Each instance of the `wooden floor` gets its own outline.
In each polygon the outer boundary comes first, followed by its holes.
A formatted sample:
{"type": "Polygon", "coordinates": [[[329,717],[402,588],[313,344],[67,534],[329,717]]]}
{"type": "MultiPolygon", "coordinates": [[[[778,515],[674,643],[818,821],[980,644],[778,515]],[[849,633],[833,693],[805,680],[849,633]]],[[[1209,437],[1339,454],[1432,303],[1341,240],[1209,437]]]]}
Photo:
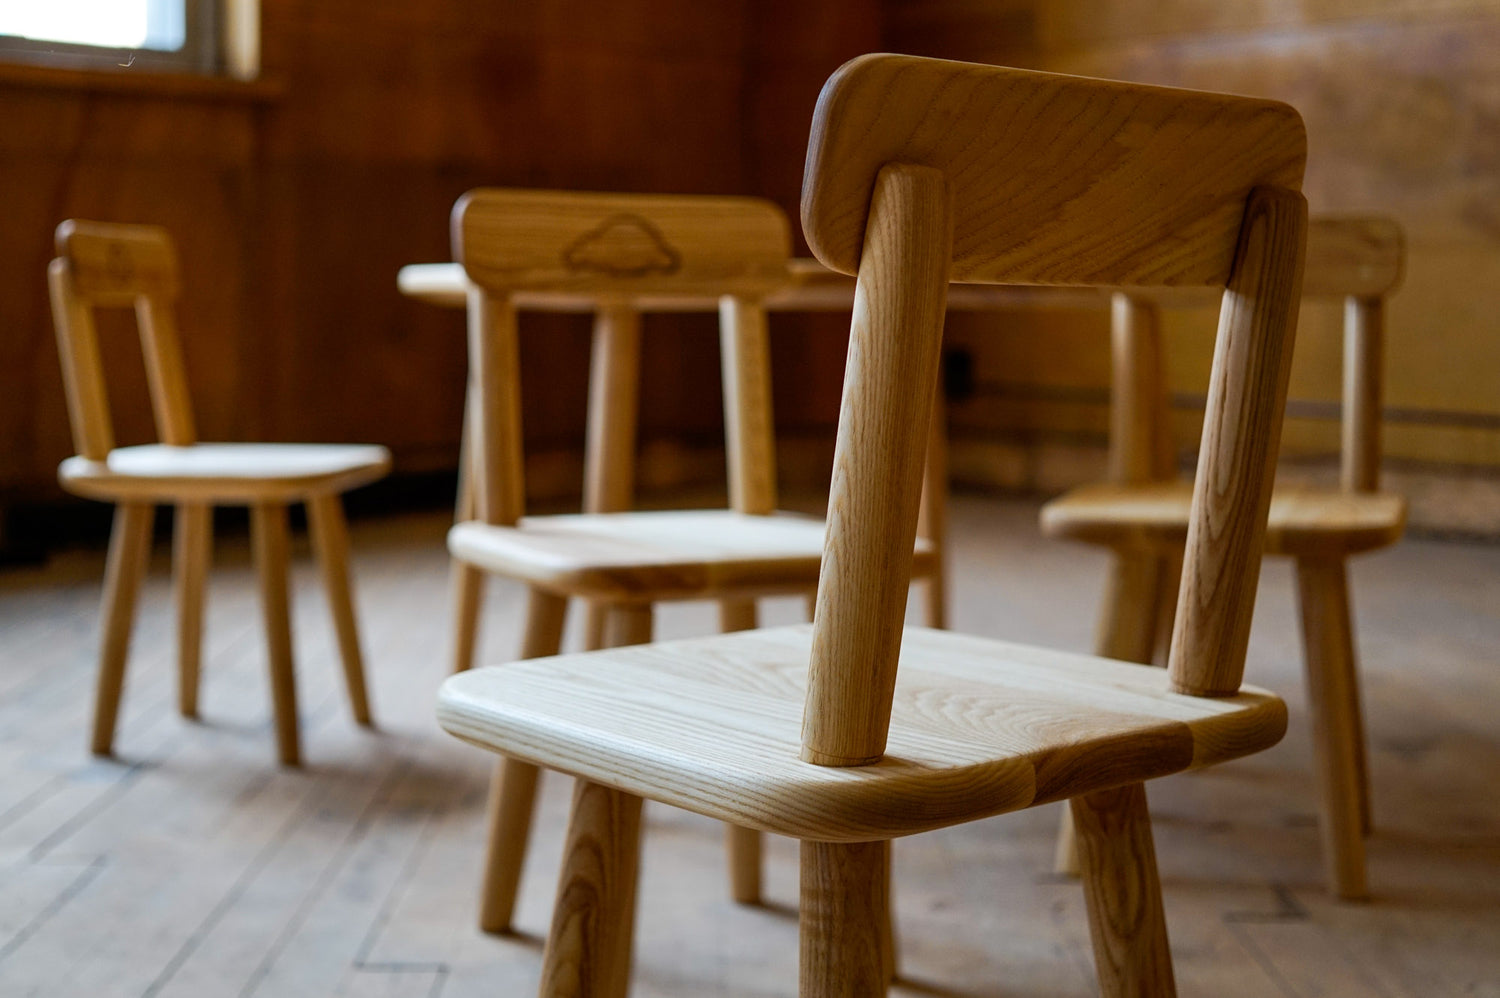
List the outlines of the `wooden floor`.
{"type": "MultiPolygon", "coordinates": [[[[437,731],[431,704],[447,658],[447,564],[439,516],[356,524],[354,540],[359,599],[379,731],[354,727],[338,678],[332,635],[311,563],[298,566],[295,618],[306,767],[276,768],[257,607],[243,542],[223,544],[212,582],[201,724],[175,716],[166,547],[159,545],[144,596],[115,761],[91,760],[85,750],[102,560],[94,555],[67,555],[44,570],[0,575],[0,995],[176,996],[533,995],[569,788],[563,777],[546,780],[537,843],[525,880],[516,937],[488,938],[473,928],[487,757],[437,731]]],[[[1413,541],[1357,562],[1353,576],[1365,670],[1377,828],[1370,845],[1372,903],[1337,905],[1322,890],[1289,565],[1268,564],[1252,642],[1250,679],[1285,693],[1293,708],[1291,734],[1272,752],[1209,772],[1158,781],[1150,789],[1167,911],[1181,993],[1220,996],[1500,996],[1500,548],[1413,541]]],[[[1068,996],[1094,993],[1081,889],[1049,874],[1056,806],[898,842],[896,898],[904,978],[896,993],[912,996],[1068,996]]],[[[634,988],[635,996],[793,995],[796,981],[796,846],[781,839],[769,845],[768,906],[741,909],[728,902],[719,827],[694,816],[649,804],[634,988]]],[[[1033,504],[961,498],[954,509],[956,628],[1081,650],[1089,649],[1103,564],[1096,552],[1038,538],[1033,504]]],[[[519,593],[492,585],[486,647],[493,662],[515,645],[519,593]]],[[[705,633],[715,620],[711,607],[689,604],[662,613],[662,636],[705,633]]],[[[770,622],[799,620],[799,601],[773,601],[770,622]]]]}

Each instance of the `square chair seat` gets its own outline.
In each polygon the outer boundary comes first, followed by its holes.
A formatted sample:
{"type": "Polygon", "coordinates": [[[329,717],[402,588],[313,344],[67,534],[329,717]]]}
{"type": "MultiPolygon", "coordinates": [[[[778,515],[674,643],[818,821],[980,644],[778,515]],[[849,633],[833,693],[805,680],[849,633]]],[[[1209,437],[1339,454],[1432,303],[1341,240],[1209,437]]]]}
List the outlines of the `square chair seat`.
{"type": "Polygon", "coordinates": [[[165,502],[188,500],[223,503],[248,503],[266,500],[293,500],[320,493],[341,492],[378,479],[389,470],[392,458],[384,446],[368,445],[275,443],[202,443],[185,446],[154,444],[114,448],[103,462],[76,456],[64,460],[59,467],[59,481],[66,490],[83,496],[111,501],[127,500],[165,502]]]}
{"type": "MultiPolygon", "coordinates": [[[[649,601],[700,598],[722,593],[765,594],[809,591],[817,586],[825,535],[823,519],[791,513],[749,515],[727,510],[667,510],[611,513],[524,517],[513,528],[472,521],[456,525],[447,536],[451,553],[461,561],[562,594],[625,601],[649,601]]],[[[931,543],[917,540],[912,576],[926,576],[935,569],[931,543]]]]}
{"type": "MultiPolygon", "coordinates": [[[[1110,546],[1181,549],[1186,542],[1193,487],[1190,481],[1174,481],[1133,485],[1095,484],[1074,489],[1044,505],[1040,516],[1045,535],[1110,546]]],[[[1404,530],[1407,503],[1399,496],[1377,493],[1353,493],[1295,485],[1274,488],[1270,506],[1264,552],[1289,556],[1349,555],[1385,547],[1398,542],[1404,530]]]]}
{"type": "Polygon", "coordinates": [[[481,747],[741,826],[817,841],[867,841],[902,836],[1252,754],[1278,742],[1286,728],[1285,704],[1271,693],[1247,687],[1231,698],[1200,698],[1171,692],[1166,670],[921,628],[905,629],[887,753],[877,765],[834,769],[800,761],[800,731],[811,641],[811,624],[515,662],[454,675],[441,688],[437,716],[447,732],[481,747]]]}

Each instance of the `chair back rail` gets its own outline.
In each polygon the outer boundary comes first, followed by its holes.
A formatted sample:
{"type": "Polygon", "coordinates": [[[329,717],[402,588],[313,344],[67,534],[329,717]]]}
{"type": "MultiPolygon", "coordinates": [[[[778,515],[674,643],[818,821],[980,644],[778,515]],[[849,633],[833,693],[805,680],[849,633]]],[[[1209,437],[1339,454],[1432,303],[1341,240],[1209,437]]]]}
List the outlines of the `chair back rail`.
{"type": "Polygon", "coordinates": [[[1176,689],[1201,696],[1231,693],[1240,683],[1285,397],[1305,246],[1306,210],[1300,191],[1306,135],[1296,110],[1275,102],[883,54],[858,58],[835,72],[818,100],[804,181],[802,212],[805,236],[824,265],[858,276],[803,724],[803,759],[823,765],[867,765],[883,756],[894,688],[947,282],[1131,286],[1218,285],[1224,294],[1170,673],[1176,689]]]}
{"type": "Polygon", "coordinates": [[[174,309],[179,290],[176,254],[169,233],[157,226],[66,220],[56,228],[56,257],[49,266],[49,285],[76,450],[89,460],[103,460],[114,445],[106,387],[93,316],[94,308],[134,306],[157,432],[161,442],[185,447],[197,441],[174,309]]]}
{"type": "Polygon", "coordinates": [[[452,215],[453,252],[469,279],[469,344],[472,396],[480,401],[475,419],[479,518],[496,525],[514,524],[524,512],[524,493],[516,298],[530,292],[559,292],[580,295],[603,309],[626,309],[644,297],[720,299],[727,447],[732,505],[741,512],[770,513],[775,507],[775,462],[770,405],[769,360],[763,298],[786,284],[791,242],[788,221],[775,204],[754,198],[477,189],[459,198],[452,215]]]}
{"type": "Polygon", "coordinates": [[[849,275],[857,272],[874,179],[884,165],[895,162],[933,166],[947,176],[955,204],[952,275],[954,282],[1107,286],[1226,286],[1246,198],[1257,185],[1300,189],[1305,157],[1305,131],[1296,110],[1279,102],[911,57],[875,55],[854,59],[832,75],[818,100],[803,186],[802,221],[810,246],[824,265],[849,275]]]}

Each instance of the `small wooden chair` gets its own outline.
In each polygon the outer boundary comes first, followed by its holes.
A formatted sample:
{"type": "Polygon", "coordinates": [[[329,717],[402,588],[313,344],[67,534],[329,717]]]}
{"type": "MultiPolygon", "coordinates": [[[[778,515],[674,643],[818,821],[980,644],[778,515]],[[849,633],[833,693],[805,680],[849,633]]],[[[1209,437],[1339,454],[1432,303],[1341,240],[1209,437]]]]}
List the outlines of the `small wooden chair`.
{"type": "Polygon", "coordinates": [[[60,484],[73,494],[117,504],[103,594],[100,667],[92,735],[92,752],[110,754],[123,683],[137,592],[149,555],[154,505],[176,504],[174,563],[178,613],[179,709],[184,716],[197,717],[204,591],[212,540],[211,510],[214,505],[249,505],[265,622],[280,762],[295,766],[300,757],[288,595],[288,503],[305,501],[333,616],[354,717],[363,726],[371,723],[349,578],[347,530],[339,494],[384,476],[391,461],[384,447],[355,445],[200,443],[197,439],[174,311],[179,285],[176,255],[169,234],[159,227],[67,220],[56,228],[57,257],[48,266],[52,305],[76,454],[59,467],[60,484]],[[139,328],[159,443],[116,447],[92,310],[99,307],[134,307],[139,328]]]}
{"type": "MultiPolygon", "coordinates": [[[[470,279],[470,444],[478,458],[468,464],[480,518],[456,525],[448,537],[456,568],[456,628],[460,670],[467,666],[475,610],[471,575],[476,569],[507,576],[531,587],[522,658],[557,654],[568,598],[579,598],[607,612],[608,632],[590,636],[591,646],[643,643],[651,639],[653,603],[710,598],[721,602],[721,625],[726,632],[756,627],[756,596],[815,592],[824,548],[824,523],[816,518],[777,512],[768,341],[763,296],[785,284],[790,239],[786,218],[773,203],[745,198],[612,194],[489,189],[470,192],[453,209],[454,252],[470,279]],[[631,315],[631,303],[719,296],[731,509],[524,516],[516,315],[518,304],[549,296],[573,296],[609,316],[631,315]]],[[[523,758],[507,758],[497,767],[490,805],[490,837],[482,887],[480,925],[488,932],[509,930],[529,833],[538,769],[523,758]]],[[[727,831],[733,896],[746,904],[760,899],[760,834],[731,826],[727,831]]],[[[930,545],[918,542],[912,572],[921,578],[936,569],[930,545]]],[[[627,368],[612,375],[634,378],[627,368]]]]}
{"type": "MultiPolygon", "coordinates": [[[[1278,486],[1271,501],[1265,553],[1295,557],[1328,880],[1339,898],[1366,897],[1364,838],[1371,828],[1365,740],[1345,563],[1350,556],[1395,544],[1404,532],[1405,500],[1379,491],[1380,421],[1385,300],[1400,284],[1404,259],[1402,230],[1388,218],[1315,218],[1309,223],[1303,297],[1344,301],[1344,353],[1340,489],[1278,486]]],[[[1192,483],[1175,479],[1175,455],[1166,431],[1167,400],[1152,301],[1120,295],[1114,309],[1116,352],[1112,391],[1111,482],[1073,489],[1042,508],[1043,533],[1109,547],[1115,560],[1102,617],[1098,654],[1135,662],[1159,660],[1170,639],[1172,589],[1188,527],[1192,483]]],[[[1077,872],[1066,813],[1057,851],[1060,872],[1077,872]]]]}
{"type": "Polygon", "coordinates": [[[1303,123],[1293,109],[1274,102],[900,56],[865,56],[842,67],[823,89],[815,115],[803,193],[803,229],[820,260],[859,279],[832,484],[824,566],[814,624],[520,662],[451,676],[440,691],[438,719],[450,733],[494,752],[578,775],[540,994],[620,997],[627,991],[642,797],[802,840],[801,994],[819,998],[884,994],[889,972],[888,839],[1069,798],[1080,828],[1086,895],[1104,995],[1170,995],[1172,976],[1143,781],[1257,752],[1281,739],[1287,715],[1279,698],[1240,685],[1295,328],[1305,228],[1303,123]],[[902,626],[948,280],[963,282],[1226,287],[1203,440],[1204,474],[1195,491],[1171,667],[1165,670],[902,626]]]}

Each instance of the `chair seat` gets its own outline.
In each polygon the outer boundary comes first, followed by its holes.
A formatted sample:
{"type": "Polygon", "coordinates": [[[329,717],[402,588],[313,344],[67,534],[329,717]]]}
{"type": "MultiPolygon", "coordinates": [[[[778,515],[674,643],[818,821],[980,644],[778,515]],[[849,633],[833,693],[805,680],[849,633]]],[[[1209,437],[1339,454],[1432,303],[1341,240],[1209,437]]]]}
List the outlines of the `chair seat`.
{"type": "Polygon", "coordinates": [[[1286,729],[1286,707],[1275,695],[1246,686],[1232,698],[1198,698],[1170,692],[1166,670],[919,628],[905,630],[886,757],[876,765],[852,768],[822,767],[799,761],[800,730],[812,627],[803,625],[516,662],[454,675],[440,689],[438,719],[451,734],[487,749],[743,826],[817,841],[863,841],[907,835],[1247,755],[1277,743],[1286,729]]]}
{"type": "MultiPolygon", "coordinates": [[[[1040,516],[1044,534],[1108,546],[1181,549],[1185,543],[1192,495],[1191,482],[1178,481],[1137,485],[1095,484],[1075,489],[1044,505],[1040,516]]],[[[1266,554],[1342,556],[1381,548],[1399,541],[1405,525],[1406,502],[1395,495],[1349,493],[1298,486],[1279,487],[1273,492],[1266,538],[1266,554]]]]}
{"type": "Polygon", "coordinates": [[[59,467],[59,479],[65,490],[95,499],[167,502],[196,500],[213,503],[248,503],[266,500],[293,500],[315,494],[344,491],[380,478],[390,469],[390,453],[382,446],[365,445],[252,443],[208,443],[183,446],[156,444],[115,448],[102,463],[77,456],[66,459],[59,467]]]}
{"type": "MultiPolygon", "coordinates": [[[[624,601],[702,598],[725,592],[746,593],[801,592],[816,588],[826,529],[822,519],[795,514],[749,515],[726,510],[672,510],[526,517],[510,528],[470,521],[454,526],[447,541],[454,556],[484,569],[567,595],[624,601]]],[[[912,575],[925,576],[934,570],[931,543],[918,539],[912,575]]]]}

